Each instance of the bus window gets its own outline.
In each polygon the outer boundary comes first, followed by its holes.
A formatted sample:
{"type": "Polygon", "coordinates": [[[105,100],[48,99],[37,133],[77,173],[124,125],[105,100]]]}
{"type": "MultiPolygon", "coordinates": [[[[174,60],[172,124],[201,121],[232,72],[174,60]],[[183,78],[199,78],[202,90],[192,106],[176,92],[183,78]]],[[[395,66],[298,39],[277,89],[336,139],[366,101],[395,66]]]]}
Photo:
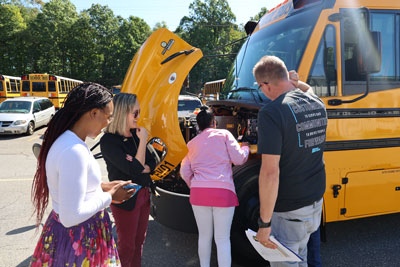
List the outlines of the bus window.
{"type": "MultiPolygon", "coordinates": [[[[345,84],[349,82],[356,81],[366,81],[366,76],[359,73],[357,62],[357,45],[359,42],[359,36],[367,27],[367,23],[364,12],[363,14],[357,10],[343,10],[344,17],[342,25],[343,31],[344,52],[343,50],[344,62],[345,84]]],[[[344,94],[354,94],[354,92],[349,92],[351,88],[348,86],[344,86],[345,91],[344,94]]],[[[364,90],[360,85],[356,87],[364,90]]]]}
{"type": "Polygon", "coordinates": [[[393,60],[398,51],[396,51],[395,46],[396,42],[395,25],[395,14],[390,14],[380,13],[376,14],[372,13],[371,16],[372,31],[376,31],[381,32],[382,58],[381,70],[379,73],[371,74],[371,81],[392,81],[396,80],[395,65],[397,60],[393,60]]]}
{"type": "Polygon", "coordinates": [[[46,92],[46,83],[44,82],[32,82],[32,92],[46,92]]]}
{"type": "MultiPolygon", "coordinates": [[[[399,54],[399,48],[395,46],[400,34],[396,29],[399,25],[399,18],[392,13],[372,13],[370,19],[371,30],[381,32],[381,37],[382,57],[381,72],[370,75],[371,82],[369,91],[371,92],[390,89],[399,87],[400,83],[396,75],[396,67],[399,63],[399,58],[395,56],[399,54]]],[[[343,46],[344,48],[342,57],[344,61],[344,72],[343,95],[361,94],[365,92],[366,75],[360,74],[357,65],[357,48],[359,36],[365,32],[367,22],[363,13],[352,10],[343,10],[344,19],[342,24],[343,34],[343,46]]]]}
{"type": "Polygon", "coordinates": [[[0,80],[0,91],[4,91],[3,81],[0,80]]]}
{"type": "Polygon", "coordinates": [[[55,92],[56,90],[56,86],[55,81],[49,81],[48,84],[48,91],[51,92],[55,92]]]}
{"type": "Polygon", "coordinates": [[[17,81],[14,79],[10,79],[11,89],[12,92],[16,92],[20,90],[17,89],[18,84],[17,86],[17,81]]]}
{"type": "Polygon", "coordinates": [[[11,90],[11,85],[9,81],[6,82],[7,92],[10,92],[11,90]]]}
{"type": "Polygon", "coordinates": [[[21,83],[21,81],[20,80],[16,80],[17,90],[17,92],[20,92],[21,88],[20,89],[21,83]]]}
{"type": "Polygon", "coordinates": [[[333,96],[337,96],[337,71],[336,54],[335,27],[332,25],[328,25],[326,28],[319,45],[318,51],[314,60],[307,82],[313,88],[315,93],[320,97],[333,96]]]}
{"type": "Polygon", "coordinates": [[[23,81],[22,84],[22,91],[26,92],[30,92],[30,82],[28,81],[23,81]]]}
{"type": "Polygon", "coordinates": [[[65,86],[65,82],[63,79],[61,82],[61,92],[65,92],[66,91],[65,89],[66,87],[65,86]]]}

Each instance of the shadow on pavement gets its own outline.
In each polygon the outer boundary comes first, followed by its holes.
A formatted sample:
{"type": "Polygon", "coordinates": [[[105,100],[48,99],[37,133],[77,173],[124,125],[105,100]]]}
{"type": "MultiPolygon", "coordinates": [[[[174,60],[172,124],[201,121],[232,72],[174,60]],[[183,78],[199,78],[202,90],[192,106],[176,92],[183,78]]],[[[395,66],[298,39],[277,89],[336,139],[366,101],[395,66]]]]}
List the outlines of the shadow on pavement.
{"type": "Polygon", "coordinates": [[[30,263],[31,259],[31,256],[29,257],[22,262],[15,267],[28,267],[30,263]]]}
{"type": "Polygon", "coordinates": [[[27,137],[27,135],[23,134],[18,134],[20,135],[14,134],[4,134],[0,135],[0,140],[10,140],[19,139],[25,137],[27,137]]]}
{"type": "Polygon", "coordinates": [[[36,228],[36,226],[34,225],[30,225],[32,226],[27,226],[15,229],[10,231],[5,234],[7,235],[14,235],[29,231],[36,228]]]}

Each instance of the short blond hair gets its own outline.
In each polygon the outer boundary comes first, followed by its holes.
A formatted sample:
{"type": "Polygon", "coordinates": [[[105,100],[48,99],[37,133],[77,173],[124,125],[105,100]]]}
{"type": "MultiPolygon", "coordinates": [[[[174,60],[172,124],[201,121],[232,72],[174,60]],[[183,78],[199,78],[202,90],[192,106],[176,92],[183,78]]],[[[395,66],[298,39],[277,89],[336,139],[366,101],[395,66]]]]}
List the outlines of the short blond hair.
{"type": "Polygon", "coordinates": [[[284,62],[279,58],[275,56],[264,56],[257,62],[253,69],[253,74],[257,82],[272,82],[282,80],[289,80],[288,71],[284,62]]]}
{"type": "Polygon", "coordinates": [[[124,93],[119,93],[113,97],[114,110],[113,113],[113,119],[110,123],[105,130],[106,133],[110,133],[115,134],[124,135],[126,128],[126,120],[128,113],[132,111],[135,105],[138,97],[134,94],[124,93]]]}

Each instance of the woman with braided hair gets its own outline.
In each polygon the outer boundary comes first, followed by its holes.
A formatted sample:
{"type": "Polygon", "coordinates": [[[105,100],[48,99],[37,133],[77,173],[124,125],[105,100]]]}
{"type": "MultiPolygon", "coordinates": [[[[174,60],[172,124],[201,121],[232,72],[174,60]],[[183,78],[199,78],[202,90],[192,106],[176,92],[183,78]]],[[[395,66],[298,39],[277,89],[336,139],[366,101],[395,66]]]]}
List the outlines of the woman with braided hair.
{"type": "Polygon", "coordinates": [[[74,88],[67,96],[63,107],[58,111],[50,122],[44,136],[43,144],[39,153],[37,168],[32,187],[32,197],[37,220],[37,226],[39,226],[51,196],[53,208],[45,224],[31,261],[31,266],[120,266],[120,261],[112,235],[111,225],[108,213],[104,209],[109,206],[112,200],[119,201],[125,201],[133,195],[133,189],[126,190],[122,187],[130,182],[114,181],[110,183],[102,183],[100,169],[85,142],[86,137],[95,138],[109,123],[112,118],[113,111],[112,94],[107,88],[95,83],[83,83],[74,88]]]}

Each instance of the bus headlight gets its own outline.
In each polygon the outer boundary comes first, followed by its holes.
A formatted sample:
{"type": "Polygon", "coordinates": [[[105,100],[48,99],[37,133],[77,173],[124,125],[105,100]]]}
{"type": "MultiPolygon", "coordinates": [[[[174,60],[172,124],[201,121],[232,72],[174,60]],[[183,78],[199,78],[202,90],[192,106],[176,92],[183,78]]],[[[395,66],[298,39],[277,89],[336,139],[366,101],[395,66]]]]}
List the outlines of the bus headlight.
{"type": "Polygon", "coordinates": [[[28,121],[24,120],[18,120],[14,122],[14,125],[19,125],[24,124],[28,121]]]}

